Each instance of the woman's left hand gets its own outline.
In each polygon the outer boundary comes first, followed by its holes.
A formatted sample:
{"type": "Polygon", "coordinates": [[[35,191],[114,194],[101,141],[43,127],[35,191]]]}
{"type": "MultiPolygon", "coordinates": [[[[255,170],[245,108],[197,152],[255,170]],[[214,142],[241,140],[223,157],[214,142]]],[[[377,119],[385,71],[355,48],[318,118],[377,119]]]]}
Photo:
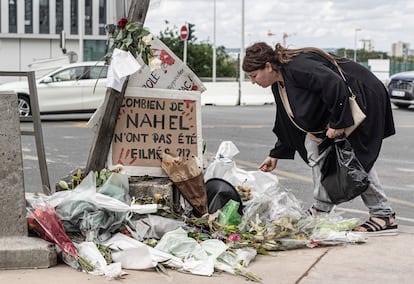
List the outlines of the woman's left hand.
{"type": "Polygon", "coordinates": [[[336,137],[340,136],[344,133],[345,129],[338,129],[328,128],[327,133],[326,131],[326,135],[327,137],[332,139],[336,137]]]}

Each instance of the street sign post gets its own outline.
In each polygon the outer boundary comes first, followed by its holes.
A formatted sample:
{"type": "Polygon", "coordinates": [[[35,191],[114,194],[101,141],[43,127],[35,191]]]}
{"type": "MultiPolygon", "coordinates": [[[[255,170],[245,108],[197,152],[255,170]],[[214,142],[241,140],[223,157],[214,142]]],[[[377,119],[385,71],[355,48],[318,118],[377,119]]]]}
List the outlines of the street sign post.
{"type": "Polygon", "coordinates": [[[187,62],[187,42],[189,34],[187,23],[180,28],[180,37],[184,42],[183,57],[183,61],[185,65],[187,62]]]}
{"type": "Polygon", "coordinates": [[[188,29],[187,25],[183,25],[180,30],[180,38],[183,40],[187,40],[188,38],[189,32],[188,34],[188,29]]]}

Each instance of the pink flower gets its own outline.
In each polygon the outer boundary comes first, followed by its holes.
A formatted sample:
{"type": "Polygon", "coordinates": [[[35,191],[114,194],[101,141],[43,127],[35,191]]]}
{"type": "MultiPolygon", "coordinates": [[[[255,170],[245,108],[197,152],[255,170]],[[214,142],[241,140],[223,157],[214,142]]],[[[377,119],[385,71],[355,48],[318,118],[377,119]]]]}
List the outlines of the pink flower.
{"type": "Polygon", "coordinates": [[[228,242],[232,242],[236,241],[241,242],[241,238],[239,234],[234,234],[229,236],[228,236],[227,240],[228,242]]]}
{"type": "Polygon", "coordinates": [[[118,26],[119,28],[124,29],[128,21],[128,19],[124,18],[122,18],[118,20],[118,26]]]}

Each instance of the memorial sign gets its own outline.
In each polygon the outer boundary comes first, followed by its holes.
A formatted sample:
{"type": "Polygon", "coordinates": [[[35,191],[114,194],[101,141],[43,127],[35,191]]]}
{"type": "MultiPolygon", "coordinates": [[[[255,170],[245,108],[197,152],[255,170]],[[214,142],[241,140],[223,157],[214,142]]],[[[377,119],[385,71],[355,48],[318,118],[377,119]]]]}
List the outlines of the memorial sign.
{"type": "Polygon", "coordinates": [[[108,158],[108,166],[111,170],[121,163],[129,175],[138,176],[146,175],[153,176],[166,176],[161,167],[161,158],[163,151],[184,158],[195,156],[202,160],[201,115],[200,91],[188,91],[127,87],[117,121],[108,158]]]}

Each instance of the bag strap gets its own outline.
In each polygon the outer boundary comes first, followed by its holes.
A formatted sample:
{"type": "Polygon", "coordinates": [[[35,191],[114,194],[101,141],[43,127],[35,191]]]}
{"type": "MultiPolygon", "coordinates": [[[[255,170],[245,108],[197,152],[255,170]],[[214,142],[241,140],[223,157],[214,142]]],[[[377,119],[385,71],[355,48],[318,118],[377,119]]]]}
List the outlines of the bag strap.
{"type": "Polygon", "coordinates": [[[344,76],[342,68],[340,67],[336,60],[334,60],[334,64],[337,68],[339,72],[339,74],[340,74],[348,89],[350,94],[349,97],[353,98],[354,100],[356,96],[355,95],[348,83],[348,81],[347,81],[345,76],[344,76]]]}
{"type": "MultiPolygon", "coordinates": [[[[293,117],[293,113],[290,106],[286,90],[279,82],[278,84],[278,88],[281,99],[288,116],[292,123],[300,130],[306,133],[315,134],[319,134],[324,132],[326,130],[324,130],[313,132],[308,131],[302,128],[294,121],[293,117]]],[[[333,63],[335,65],[339,72],[349,91],[349,96],[351,99],[355,99],[356,97],[354,93],[348,83],[345,76],[344,76],[342,68],[339,65],[335,59],[334,58],[333,63]]]]}
{"type": "Polygon", "coordinates": [[[294,118],[293,113],[290,106],[286,90],[280,83],[277,83],[278,85],[279,94],[281,98],[281,100],[287,114],[287,115],[293,124],[300,130],[306,133],[317,134],[322,133],[325,131],[323,130],[315,132],[311,132],[306,130],[302,128],[294,121],[293,116],[294,118]]]}

